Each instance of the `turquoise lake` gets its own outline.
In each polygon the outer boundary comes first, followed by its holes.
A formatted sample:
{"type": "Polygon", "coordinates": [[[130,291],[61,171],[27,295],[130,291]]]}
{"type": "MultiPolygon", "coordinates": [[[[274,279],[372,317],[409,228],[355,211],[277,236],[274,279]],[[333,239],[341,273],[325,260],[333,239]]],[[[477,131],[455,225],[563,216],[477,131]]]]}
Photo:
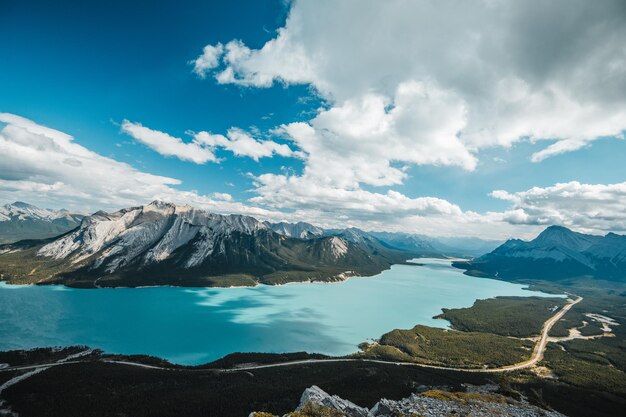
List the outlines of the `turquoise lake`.
{"type": "Polygon", "coordinates": [[[421,259],[425,266],[396,265],[375,277],[355,278],[339,283],[307,283],[239,288],[183,288],[169,287],[100,289],[94,290],[72,289],[61,286],[15,286],[0,282],[0,350],[19,349],[46,346],[86,345],[112,353],[140,353],[158,356],[180,364],[199,364],[217,359],[231,352],[244,351],[273,352],[307,351],[338,355],[356,352],[358,344],[396,328],[410,328],[417,324],[447,328],[448,322],[431,318],[441,312],[441,308],[468,307],[476,300],[501,296],[548,296],[542,293],[525,290],[524,286],[496,280],[468,277],[445,260],[421,259]]]}

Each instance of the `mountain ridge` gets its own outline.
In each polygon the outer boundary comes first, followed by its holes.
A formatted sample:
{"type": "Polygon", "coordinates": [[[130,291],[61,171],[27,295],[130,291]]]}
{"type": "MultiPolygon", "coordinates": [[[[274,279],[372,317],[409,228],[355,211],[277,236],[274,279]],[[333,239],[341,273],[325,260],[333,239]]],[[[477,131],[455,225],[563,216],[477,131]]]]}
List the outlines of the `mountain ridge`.
{"type": "Polygon", "coordinates": [[[534,239],[530,241],[511,239],[492,251],[469,262],[455,262],[455,266],[468,270],[468,273],[492,276],[508,279],[519,279],[530,278],[554,280],[586,276],[610,280],[626,280],[626,236],[610,233],[603,236],[579,233],[562,226],[549,226],[534,239]]]}
{"type": "Polygon", "coordinates": [[[186,205],[180,206],[158,200],[146,205],[127,208],[111,213],[100,211],[83,218],[79,227],[56,238],[23,242],[0,246],[0,273],[11,282],[61,283],[66,285],[91,287],[100,286],[178,285],[185,286],[254,285],[259,282],[272,284],[295,281],[314,280],[332,281],[359,275],[374,275],[396,263],[405,262],[411,255],[380,246],[375,248],[337,236],[323,236],[311,239],[293,238],[276,233],[267,224],[249,216],[216,214],[186,205]]]}
{"type": "Polygon", "coordinates": [[[30,239],[47,238],[56,236],[78,227],[82,219],[83,215],[78,213],[74,213],[64,209],[59,210],[43,209],[27,203],[16,201],[16,202],[0,206],[0,244],[15,242],[26,239],[30,239]]]}

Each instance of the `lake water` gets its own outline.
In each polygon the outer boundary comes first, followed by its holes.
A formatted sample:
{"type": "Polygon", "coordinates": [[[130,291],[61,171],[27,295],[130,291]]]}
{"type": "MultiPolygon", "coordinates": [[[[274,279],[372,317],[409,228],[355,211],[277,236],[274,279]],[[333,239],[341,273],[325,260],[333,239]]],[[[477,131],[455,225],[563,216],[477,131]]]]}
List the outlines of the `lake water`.
{"type": "Polygon", "coordinates": [[[469,307],[475,300],[501,296],[548,296],[542,293],[525,290],[524,286],[496,280],[468,277],[444,260],[422,259],[426,266],[397,265],[374,277],[352,279],[337,284],[308,283],[246,288],[180,288],[172,287],[99,289],[95,290],[72,289],[61,286],[15,286],[0,282],[0,350],[21,349],[44,346],[87,345],[113,353],[143,353],[161,357],[180,364],[198,364],[207,362],[238,351],[277,352],[306,351],[338,355],[356,352],[358,344],[369,338],[376,338],[395,328],[410,328],[417,324],[447,328],[448,322],[431,318],[441,312],[442,307],[469,307]]]}

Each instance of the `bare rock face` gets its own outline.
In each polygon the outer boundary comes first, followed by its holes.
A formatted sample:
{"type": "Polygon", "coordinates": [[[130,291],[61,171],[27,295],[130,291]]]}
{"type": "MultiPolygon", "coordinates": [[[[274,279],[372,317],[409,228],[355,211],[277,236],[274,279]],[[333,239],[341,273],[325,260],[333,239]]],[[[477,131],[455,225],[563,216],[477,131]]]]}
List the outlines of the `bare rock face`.
{"type": "MultiPolygon", "coordinates": [[[[283,417],[320,417],[324,416],[359,417],[388,417],[411,416],[436,417],[447,416],[498,417],[566,417],[557,412],[547,410],[497,394],[489,386],[476,387],[465,392],[450,392],[439,390],[432,390],[419,394],[413,394],[409,397],[398,401],[382,399],[370,410],[343,399],[335,395],[330,395],[317,386],[312,386],[304,391],[299,406],[295,412],[284,415],[283,417]]],[[[265,413],[252,413],[249,417],[276,417],[271,414],[265,413]]]]}
{"type": "MultiPolygon", "coordinates": [[[[184,205],[155,201],[147,205],[127,208],[111,213],[100,211],[83,218],[79,226],[69,232],[51,239],[27,241],[16,244],[0,245],[0,273],[6,273],[5,280],[15,283],[50,283],[84,287],[163,285],[204,286],[213,284],[216,278],[221,278],[221,283],[231,280],[248,285],[252,282],[273,283],[310,280],[331,281],[342,280],[352,276],[375,275],[396,263],[403,262],[412,255],[385,247],[373,238],[363,239],[360,244],[343,237],[313,234],[306,239],[299,237],[290,237],[274,232],[266,222],[261,222],[252,217],[240,215],[222,215],[184,205]],[[15,261],[16,257],[30,259],[31,254],[37,266],[15,261]],[[19,251],[30,251],[15,255],[19,251]]],[[[0,227],[4,223],[0,209],[0,227]]]]}
{"type": "Polygon", "coordinates": [[[301,397],[300,404],[297,410],[301,410],[305,407],[307,403],[314,403],[321,406],[331,408],[341,412],[348,417],[367,417],[370,415],[367,408],[361,407],[347,400],[345,400],[335,395],[330,395],[315,385],[306,389],[301,397]]]}
{"type": "Polygon", "coordinates": [[[499,395],[489,395],[482,398],[476,395],[462,395],[465,393],[451,393],[436,391],[431,391],[421,395],[414,394],[407,398],[397,401],[382,399],[369,412],[368,417],[389,417],[417,415],[425,417],[435,417],[452,415],[480,417],[494,417],[498,416],[519,417],[565,417],[557,412],[545,410],[531,405],[511,400],[499,395]]]}

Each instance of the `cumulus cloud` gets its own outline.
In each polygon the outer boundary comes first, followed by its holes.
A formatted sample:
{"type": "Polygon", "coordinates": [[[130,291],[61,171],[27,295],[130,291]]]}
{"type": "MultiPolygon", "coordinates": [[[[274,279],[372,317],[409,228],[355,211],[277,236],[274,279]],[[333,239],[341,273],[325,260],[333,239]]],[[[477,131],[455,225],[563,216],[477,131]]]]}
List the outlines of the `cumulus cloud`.
{"type": "Polygon", "coordinates": [[[501,216],[503,220],[512,224],[535,225],[545,225],[558,224],[589,232],[606,231],[626,231],[626,182],[613,184],[585,184],[575,181],[564,183],[559,183],[549,187],[534,187],[525,191],[512,193],[502,190],[497,190],[491,193],[492,197],[507,201],[512,204],[512,208],[501,216]]]}
{"type": "Polygon", "coordinates": [[[371,192],[359,189],[347,190],[342,188],[330,187],[310,181],[304,177],[264,174],[255,179],[259,196],[252,198],[252,202],[283,209],[290,209],[328,211],[343,215],[347,218],[354,219],[370,217],[380,217],[412,214],[417,215],[433,215],[437,214],[454,215],[461,213],[461,209],[445,200],[431,197],[409,198],[398,192],[391,190],[384,194],[371,192]]]}
{"type": "Polygon", "coordinates": [[[209,70],[213,69],[219,65],[219,60],[223,52],[223,45],[219,43],[215,45],[208,45],[203,48],[203,52],[198,58],[191,62],[194,66],[193,70],[199,77],[204,78],[209,70]]]}
{"type": "MultiPolygon", "coordinates": [[[[626,122],[626,36],[626,2],[611,0],[593,4],[584,0],[524,1],[509,0],[466,2],[450,0],[432,1],[304,0],[293,2],[285,26],[259,49],[251,49],[238,39],[219,45],[219,59],[201,75],[212,75],[218,83],[266,89],[276,83],[309,85],[326,103],[310,121],[281,124],[272,132],[293,142],[305,164],[299,174],[266,174],[255,177],[254,203],[330,222],[354,222],[374,228],[384,227],[458,234],[469,233],[499,235],[517,232],[527,236],[546,224],[556,223],[590,231],[601,231],[624,226],[624,219],[610,212],[623,210],[613,203],[594,211],[578,193],[562,194],[557,204],[561,184],[543,189],[547,195],[535,201],[531,197],[535,189],[519,193],[493,192],[492,197],[506,199],[512,206],[502,212],[472,213],[444,200],[427,197],[411,198],[392,190],[370,191],[368,187],[388,187],[404,183],[414,165],[446,166],[469,171],[476,169],[481,151],[491,147],[509,147],[520,141],[548,144],[531,156],[532,163],[585,148],[600,138],[623,138],[626,122]]],[[[216,143],[229,139],[222,136],[211,139],[216,143]]],[[[611,187],[606,185],[580,185],[584,187],[611,187]]]]}
{"type": "Polygon", "coordinates": [[[124,119],[121,126],[121,130],[140,142],[146,145],[160,154],[166,156],[174,156],[182,160],[186,160],[199,164],[203,164],[209,161],[217,163],[217,159],[211,149],[204,147],[198,142],[185,143],[179,138],[173,137],[166,133],[145,127],[139,123],[134,123],[124,119]]]}
{"type": "Polygon", "coordinates": [[[192,205],[221,213],[241,213],[272,221],[307,221],[326,227],[356,226],[366,230],[385,230],[421,233],[437,236],[480,236],[485,238],[532,237],[548,224],[561,224],[585,232],[626,231],[626,183],[610,184],[584,184],[572,182],[518,192],[494,191],[492,197],[509,202],[510,208],[501,212],[478,213],[464,210],[457,205],[443,199],[431,197],[410,198],[396,191],[374,192],[355,187],[341,187],[315,181],[307,175],[288,175],[264,174],[254,178],[257,195],[246,203],[236,202],[231,194],[216,192],[206,196],[192,190],[180,190],[181,181],[175,178],[154,175],[91,151],[76,142],[72,136],[11,114],[0,113],[0,173],[0,199],[5,201],[24,200],[47,207],[64,207],[86,211],[113,209],[141,204],[157,199],[192,205]]]}
{"type": "Polygon", "coordinates": [[[265,174],[255,179],[259,196],[251,199],[252,203],[272,207],[281,210],[294,210],[295,218],[316,219],[331,227],[343,227],[350,225],[371,230],[406,231],[437,236],[480,236],[484,238],[502,239],[510,237],[531,238],[548,225],[561,225],[586,233],[604,234],[610,231],[622,233],[626,231],[626,182],[613,184],[584,184],[577,182],[559,183],[549,187],[534,187],[528,190],[513,193],[503,190],[494,190],[490,197],[510,202],[510,206],[505,211],[480,213],[466,210],[444,199],[429,197],[410,198],[393,190],[379,193],[358,189],[350,190],[327,186],[309,181],[306,177],[265,174]]]}
{"type": "MultiPolygon", "coordinates": [[[[406,112],[418,116],[432,113],[435,117],[430,130],[419,131],[417,124],[406,127],[418,130],[418,134],[407,135],[419,145],[426,142],[441,144],[432,151],[421,149],[420,162],[442,164],[440,148],[453,147],[457,154],[449,156],[450,162],[467,168],[472,166],[472,157],[467,155],[489,146],[508,146],[520,140],[553,140],[553,144],[533,156],[533,161],[580,149],[599,137],[620,135],[626,126],[626,69],[626,4],[620,0],[607,0],[598,4],[583,0],[462,2],[447,0],[437,2],[408,0],[391,2],[352,0],[338,3],[330,0],[303,1],[294,2],[285,25],[274,38],[258,49],[251,49],[238,40],[229,41],[224,48],[222,62],[211,70],[218,82],[268,88],[276,81],[287,84],[311,84],[332,107],[340,110],[352,106],[366,106],[372,95],[393,106],[401,86],[428,85],[446,96],[443,101],[440,93],[414,97],[406,112]],[[463,107],[463,117],[439,117],[447,106],[453,113],[463,107]]],[[[363,127],[363,116],[345,113],[342,128],[316,133],[335,135],[346,144],[359,144],[363,138],[348,134],[363,127]]],[[[380,126],[366,126],[375,132],[380,126]]]]}
{"type": "Polygon", "coordinates": [[[466,122],[466,112],[464,106],[454,96],[431,85],[417,82],[408,82],[400,85],[391,100],[377,94],[368,94],[355,100],[348,100],[341,105],[322,111],[308,123],[292,123],[278,128],[277,133],[285,133],[306,155],[305,175],[313,180],[342,187],[356,187],[361,183],[378,186],[399,184],[407,175],[408,164],[458,166],[466,170],[474,170],[477,160],[463,145],[455,134],[466,122]],[[427,101],[431,104],[428,109],[421,105],[427,101]]]}
{"type": "Polygon", "coordinates": [[[314,67],[304,49],[290,39],[291,35],[287,30],[281,29],[277,38],[269,41],[259,50],[252,50],[238,40],[231,41],[226,44],[223,60],[226,64],[225,68],[215,74],[215,79],[222,84],[232,83],[245,86],[270,87],[276,79],[286,84],[293,83],[308,83],[315,75],[314,67]]]}
{"type": "Polygon", "coordinates": [[[163,132],[145,127],[139,123],[124,120],[121,126],[121,130],[140,142],[146,145],[160,154],[166,156],[172,156],[199,164],[203,164],[207,162],[220,162],[214,152],[219,148],[233,152],[236,156],[249,157],[257,161],[263,157],[271,157],[275,154],[286,157],[297,156],[288,145],[280,144],[270,140],[256,140],[241,129],[229,129],[227,136],[205,132],[194,133],[189,131],[193,138],[192,142],[184,142],[180,139],[163,132]]]}
{"type": "Polygon", "coordinates": [[[213,134],[204,131],[194,134],[194,139],[199,144],[210,147],[211,149],[220,148],[230,151],[236,156],[247,156],[257,161],[263,157],[271,157],[275,154],[285,157],[299,156],[299,153],[294,153],[288,145],[279,143],[269,140],[257,140],[252,137],[241,129],[232,128],[228,130],[227,135],[213,134]]]}
{"type": "Polygon", "coordinates": [[[232,195],[231,195],[227,193],[222,193],[216,192],[211,194],[212,197],[217,200],[228,201],[232,201],[233,199],[232,195]]]}
{"type": "Polygon", "coordinates": [[[144,203],[158,199],[184,204],[190,204],[223,213],[238,213],[271,218],[283,218],[283,214],[236,202],[227,194],[202,195],[193,191],[183,191],[174,187],[181,185],[181,181],[174,178],[155,175],[141,171],[129,165],[98,154],[75,142],[71,135],[41,125],[22,117],[6,113],[0,113],[0,123],[5,124],[0,130],[0,197],[6,201],[24,200],[46,207],[64,207],[88,211],[92,210],[120,208],[144,203]]]}

